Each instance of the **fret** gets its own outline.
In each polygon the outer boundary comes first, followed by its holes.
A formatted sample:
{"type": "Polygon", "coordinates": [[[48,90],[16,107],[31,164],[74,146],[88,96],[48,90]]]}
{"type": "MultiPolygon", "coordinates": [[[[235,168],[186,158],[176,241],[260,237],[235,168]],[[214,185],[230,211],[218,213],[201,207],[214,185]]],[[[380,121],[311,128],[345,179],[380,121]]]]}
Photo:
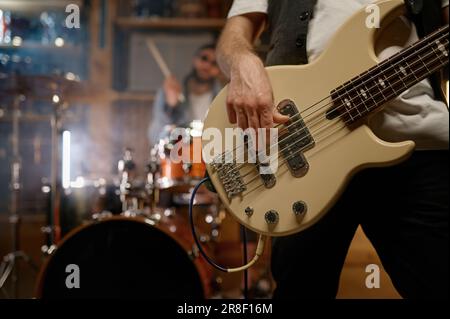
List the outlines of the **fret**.
{"type": "Polygon", "coordinates": [[[399,74],[398,71],[400,69],[400,65],[399,67],[394,67],[394,71],[395,70],[398,77],[402,83],[405,88],[406,89],[410,88],[407,86],[403,80],[403,79],[402,75],[404,74],[399,74]]]}
{"type": "Polygon", "coordinates": [[[433,54],[434,53],[435,53],[439,60],[439,61],[443,61],[441,59],[442,57],[440,56],[442,55],[437,52],[436,51],[434,47],[432,47],[433,54]]]}
{"type": "MultiPolygon", "coordinates": [[[[357,92],[359,96],[361,101],[365,108],[368,114],[369,113],[372,111],[367,107],[366,101],[368,98],[367,92],[368,93],[365,89],[359,87],[361,86],[359,84],[355,89],[357,92]]],[[[361,76],[358,76],[358,82],[359,80],[362,84],[363,83],[361,80],[361,76]]]]}
{"type": "Polygon", "coordinates": [[[335,89],[331,94],[334,106],[329,109],[326,116],[330,120],[340,116],[346,123],[358,120],[408,89],[448,63],[448,25],[419,41],[357,76],[335,89]]]}
{"type": "Polygon", "coordinates": [[[373,94],[371,92],[367,87],[366,83],[364,80],[363,85],[364,87],[369,94],[371,99],[372,99],[374,103],[374,107],[376,107],[378,105],[377,101],[373,98],[373,94]]]}
{"type": "Polygon", "coordinates": [[[391,81],[387,76],[385,71],[384,75],[385,79],[385,82],[387,82],[392,91],[392,92],[396,97],[397,93],[397,92],[394,88],[391,83],[391,81]]]}
{"type": "Polygon", "coordinates": [[[355,109],[355,107],[358,112],[358,108],[354,105],[352,97],[349,95],[346,89],[347,85],[343,87],[345,93],[343,95],[343,102],[345,106],[345,108],[350,117],[351,117],[352,121],[359,118],[359,111],[358,114],[356,114],[354,113],[355,109]]]}
{"type": "Polygon", "coordinates": [[[350,95],[352,102],[353,100],[354,109],[355,107],[358,113],[358,118],[362,117],[364,113],[363,111],[362,114],[360,109],[361,105],[361,102],[360,104],[357,98],[359,97],[359,96],[358,92],[356,88],[357,88],[354,81],[352,80],[350,80],[350,84],[352,85],[352,89],[349,91],[354,91],[356,92],[356,96],[354,97],[351,96],[348,91],[344,88],[344,89],[349,97],[350,95]]]}
{"type": "MultiPolygon", "coordinates": [[[[444,45],[439,41],[441,40],[436,40],[435,43],[437,45],[437,49],[441,52],[444,57],[445,58],[443,59],[448,58],[449,54],[447,50],[445,49],[445,45],[444,45]]],[[[434,52],[434,47],[432,47],[433,49],[434,52]]],[[[440,55],[439,56],[440,58],[440,55]]]]}
{"type": "Polygon", "coordinates": [[[344,105],[345,112],[343,113],[349,116],[351,121],[353,122],[355,120],[352,115],[351,112],[348,112],[347,106],[345,101],[341,100],[342,105],[344,105]]]}
{"type": "MultiPolygon", "coordinates": [[[[402,63],[403,61],[408,68],[409,68],[410,72],[415,78],[418,81],[419,80],[416,75],[415,72],[415,71],[408,63],[404,58],[403,56],[402,59],[402,63]]],[[[415,64],[414,62],[413,65],[415,64]]]]}
{"type": "MultiPolygon", "coordinates": [[[[379,85],[379,79],[374,81],[375,85],[378,89],[381,94],[381,96],[383,99],[383,101],[386,101],[386,99],[384,95],[382,90],[379,85]]],[[[375,94],[378,95],[378,94],[379,93],[375,94]]]]}
{"type": "Polygon", "coordinates": [[[422,62],[422,63],[425,67],[428,73],[430,73],[430,71],[427,65],[423,60],[420,54],[416,55],[418,56],[420,62],[422,62]]]}
{"type": "MultiPolygon", "coordinates": [[[[353,123],[354,119],[352,116],[352,114],[347,111],[347,106],[342,95],[340,94],[341,90],[336,90],[333,95],[337,95],[338,96],[333,96],[333,100],[337,100],[339,102],[335,109],[336,109],[338,115],[344,116],[344,122],[346,122],[345,116],[347,115],[350,116],[350,119],[353,123]]],[[[333,118],[335,114],[329,114],[330,117],[333,118]]]]}
{"type": "Polygon", "coordinates": [[[353,119],[351,120],[357,119],[360,115],[359,110],[358,112],[358,107],[353,104],[352,103],[352,99],[348,97],[346,98],[344,98],[344,102],[347,112],[350,116],[353,119]],[[358,113],[359,114],[355,114],[355,108],[358,113]],[[354,115],[354,116],[352,115],[353,113],[354,115]]]}

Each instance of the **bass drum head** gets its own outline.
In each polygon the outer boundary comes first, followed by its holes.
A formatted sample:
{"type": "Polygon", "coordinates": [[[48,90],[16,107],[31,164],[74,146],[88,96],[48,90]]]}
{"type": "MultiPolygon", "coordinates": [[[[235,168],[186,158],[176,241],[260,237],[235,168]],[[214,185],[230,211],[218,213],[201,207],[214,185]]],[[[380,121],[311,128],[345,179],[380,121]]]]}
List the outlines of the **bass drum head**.
{"type": "Polygon", "coordinates": [[[201,278],[197,269],[186,250],[175,239],[159,229],[141,220],[126,218],[113,218],[77,229],[64,239],[62,243],[49,259],[42,272],[38,285],[38,297],[45,298],[166,298],[205,298],[204,291],[201,278]],[[69,289],[66,285],[66,280],[72,272],[66,272],[66,267],[72,264],[79,266],[79,278],[80,288],[73,288],[69,289]]]}

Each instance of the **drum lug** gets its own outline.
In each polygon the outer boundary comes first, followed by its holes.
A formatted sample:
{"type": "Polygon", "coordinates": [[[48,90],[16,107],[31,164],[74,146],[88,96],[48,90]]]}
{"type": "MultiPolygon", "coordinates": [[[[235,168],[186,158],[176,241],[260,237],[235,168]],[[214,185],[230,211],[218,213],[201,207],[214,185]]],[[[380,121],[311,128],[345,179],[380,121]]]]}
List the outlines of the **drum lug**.
{"type": "Polygon", "coordinates": [[[194,244],[193,246],[192,244],[192,248],[189,252],[188,250],[188,254],[191,260],[193,260],[199,257],[199,251],[198,247],[194,244]]]}
{"type": "Polygon", "coordinates": [[[104,220],[104,219],[112,217],[114,215],[111,212],[107,211],[103,211],[99,213],[97,213],[92,215],[92,219],[97,222],[104,220]]]}
{"type": "Polygon", "coordinates": [[[42,252],[44,256],[49,256],[53,254],[57,248],[56,245],[52,245],[48,246],[49,245],[45,245],[41,246],[41,252],[42,252]]]}
{"type": "Polygon", "coordinates": [[[183,171],[187,174],[189,174],[192,168],[192,163],[183,163],[182,165],[183,171]]]}

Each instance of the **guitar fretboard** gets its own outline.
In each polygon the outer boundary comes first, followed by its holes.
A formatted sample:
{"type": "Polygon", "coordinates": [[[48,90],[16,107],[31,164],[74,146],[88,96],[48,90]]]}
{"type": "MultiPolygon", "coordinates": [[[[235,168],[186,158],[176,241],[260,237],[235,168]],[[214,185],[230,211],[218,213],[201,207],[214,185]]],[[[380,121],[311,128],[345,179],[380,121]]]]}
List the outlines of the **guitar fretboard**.
{"type": "Polygon", "coordinates": [[[382,105],[398,96],[403,92],[447,65],[449,60],[448,41],[449,34],[447,25],[408,47],[365,72],[345,83],[330,93],[333,101],[334,106],[327,112],[327,119],[333,119],[339,116],[346,124],[351,124],[365,117],[369,114],[379,109],[382,105]]]}

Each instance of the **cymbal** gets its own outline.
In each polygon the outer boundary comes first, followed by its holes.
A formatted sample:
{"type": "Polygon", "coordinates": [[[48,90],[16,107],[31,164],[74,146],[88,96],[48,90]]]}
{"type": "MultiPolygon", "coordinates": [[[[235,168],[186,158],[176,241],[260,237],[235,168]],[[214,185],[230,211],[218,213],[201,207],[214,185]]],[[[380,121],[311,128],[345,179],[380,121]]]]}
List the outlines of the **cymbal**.
{"type": "Polygon", "coordinates": [[[31,75],[9,74],[2,73],[0,76],[0,94],[5,95],[20,95],[22,94],[26,96],[52,96],[55,94],[64,94],[68,91],[80,91],[82,86],[80,81],[74,80],[71,76],[47,75],[31,75]]]}

